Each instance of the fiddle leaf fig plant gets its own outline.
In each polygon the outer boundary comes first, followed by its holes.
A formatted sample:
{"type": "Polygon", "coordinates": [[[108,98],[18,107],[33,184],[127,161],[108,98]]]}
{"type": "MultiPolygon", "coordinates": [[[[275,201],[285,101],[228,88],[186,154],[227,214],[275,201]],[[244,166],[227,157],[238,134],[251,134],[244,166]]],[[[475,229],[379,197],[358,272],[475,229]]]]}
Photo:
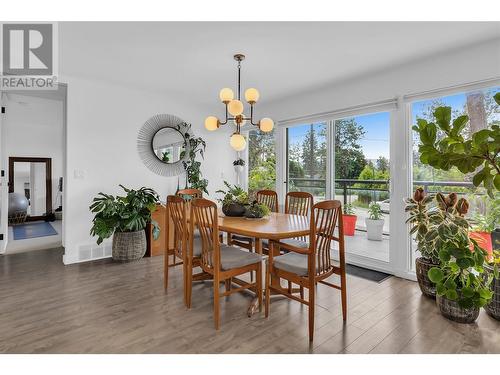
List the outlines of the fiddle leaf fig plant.
{"type": "MultiPolygon", "coordinates": [[[[470,118],[465,115],[459,116],[452,121],[451,116],[451,107],[445,106],[435,108],[433,115],[436,121],[430,122],[423,119],[417,119],[417,124],[413,126],[413,130],[417,132],[420,138],[419,150],[421,162],[441,170],[448,170],[454,166],[463,173],[474,173],[472,181],[475,186],[483,186],[492,198],[495,190],[500,190],[500,126],[494,125],[487,129],[483,129],[472,134],[466,138],[463,131],[470,118]]],[[[494,97],[498,104],[498,92],[494,97]]]]}

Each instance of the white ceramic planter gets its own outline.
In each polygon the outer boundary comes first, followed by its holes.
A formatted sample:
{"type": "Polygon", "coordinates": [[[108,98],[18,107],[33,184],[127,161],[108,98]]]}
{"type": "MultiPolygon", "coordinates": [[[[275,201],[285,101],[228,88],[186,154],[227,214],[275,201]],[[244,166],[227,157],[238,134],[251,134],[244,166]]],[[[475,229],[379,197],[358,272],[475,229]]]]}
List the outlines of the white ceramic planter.
{"type": "Polygon", "coordinates": [[[234,165],[234,170],[235,168],[236,173],[242,173],[244,170],[244,166],[240,165],[234,165]]]}
{"type": "Polygon", "coordinates": [[[381,241],[382,239],[384,220],[382,219],[378,220],[374,220],[367,218],[366,217],[365,222],[367,230],[367,236],[368,240],[381,241]]]}

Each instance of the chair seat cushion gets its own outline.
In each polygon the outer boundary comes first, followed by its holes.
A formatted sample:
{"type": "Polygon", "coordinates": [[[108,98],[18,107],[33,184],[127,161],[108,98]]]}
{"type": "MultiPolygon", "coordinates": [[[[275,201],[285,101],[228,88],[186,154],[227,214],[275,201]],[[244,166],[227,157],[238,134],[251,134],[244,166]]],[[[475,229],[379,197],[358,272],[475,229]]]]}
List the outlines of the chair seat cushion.
{"type": "Polygon", "coordinates": [[[221,268],[224,270],[228,270],[242,267],[258,263],[262,261],[262,256],[258,254],[245,251],[233,246],[229,246],[222,244],[220,245],[221,263],[221,268]]]}
{"type": "Polygon", "coordinates": [[[306,249],[309,247],[309,243],[304,241],[293,238],[289,238],[291,239],[286,239],[280,240],[280,244],[287,245],[288,245],[299,248],[306,249]]]}
{"type": "Polygon", "coordinates": [[[286,254],[279,256],[273,258],[273,264],[275,268],[301,276],[306,276],[308,273],[308,256],[304,254],[300,254],[291,252],[286,254]]]}
{"type": "Polygon", "coordinates": [[[245,242],[250,244],[253,243],[254,239],[251,237],[244,236],[232,234],[232,239],[236,241],[245,242]]]}

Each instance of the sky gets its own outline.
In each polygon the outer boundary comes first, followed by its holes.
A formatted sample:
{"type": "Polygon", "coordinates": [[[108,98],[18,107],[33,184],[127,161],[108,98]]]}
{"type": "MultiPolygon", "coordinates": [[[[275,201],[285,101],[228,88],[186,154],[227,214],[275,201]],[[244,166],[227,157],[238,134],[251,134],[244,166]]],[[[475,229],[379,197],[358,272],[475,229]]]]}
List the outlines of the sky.
{"type": "MultiPolygon", "coordinates": [[[[390,116],[388,112],[381,112],[383,113],[378,113],[354,117],[357,123],[363,127],[365,134],[359,142],[367,159],[376,159],[380,156],[383,156],[389,159],[389,136],[390,116]]],[[[306,124],[306,125],[289,128],[289,139],[291,144],[302,144],[306,134],[309,130],[311,124],[306,124]]],[[[326,123],[319,123],[315,125],[317,130],[319,130],[320,126],[326,126],[326,123]]]]}

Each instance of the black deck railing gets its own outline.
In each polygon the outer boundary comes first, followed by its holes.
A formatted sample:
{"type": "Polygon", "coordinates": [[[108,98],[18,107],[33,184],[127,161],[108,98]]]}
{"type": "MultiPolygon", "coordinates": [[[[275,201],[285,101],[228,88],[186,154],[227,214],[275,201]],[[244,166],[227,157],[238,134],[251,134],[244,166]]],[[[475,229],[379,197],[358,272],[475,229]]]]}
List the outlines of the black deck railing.
{"type": "MultiPolygon", "coordinates": [[[[389,193],[390,180],[368,180],[346,179],[335,179],[335,191],[343,195],[344,204],[347,204],[347,198],[354,192],[370,192],[374,194],[389,193]]],[[[474,185],[470,182],[436,181],[418,181],[412,181],[415,187],[422,186],[425,192],[441,192],[447,194],[453,191],[453,188],[458,188],[473,189],[474,185]]],[[[310,178],[289,178],[288,183],[293,185],[294,190],[313,191],[321,190],[326,191],[326,179],[310,178]]],[[[467,192],[463,192],[457,191],[457,193],[467,194],[467,192]]]]}

